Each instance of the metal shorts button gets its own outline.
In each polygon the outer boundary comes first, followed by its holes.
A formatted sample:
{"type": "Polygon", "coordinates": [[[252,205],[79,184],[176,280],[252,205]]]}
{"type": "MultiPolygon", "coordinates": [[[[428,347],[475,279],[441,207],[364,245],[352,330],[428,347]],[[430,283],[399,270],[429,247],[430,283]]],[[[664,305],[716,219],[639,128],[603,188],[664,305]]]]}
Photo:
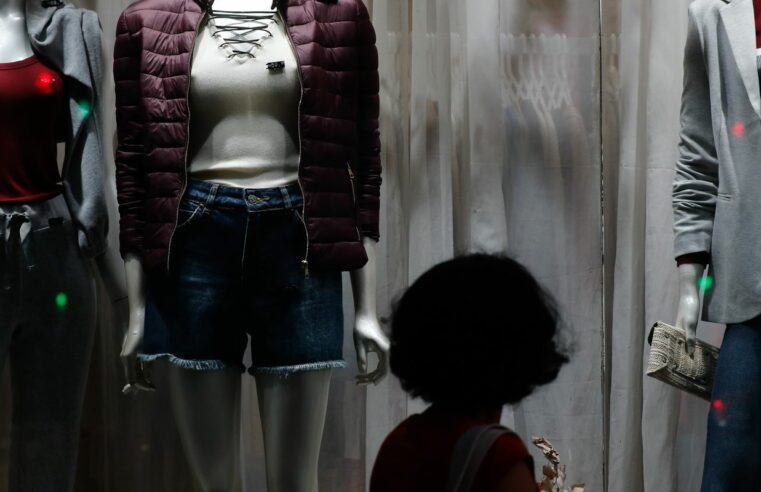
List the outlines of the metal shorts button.
{"type": "Polygon", "coordinates": [[[247,199],[249,203],[253,204],[257,204],[269,201],[271,199],[268,197],[259,197],[255,195],[251,194],[253,195],[249,195],[247,199]]]}

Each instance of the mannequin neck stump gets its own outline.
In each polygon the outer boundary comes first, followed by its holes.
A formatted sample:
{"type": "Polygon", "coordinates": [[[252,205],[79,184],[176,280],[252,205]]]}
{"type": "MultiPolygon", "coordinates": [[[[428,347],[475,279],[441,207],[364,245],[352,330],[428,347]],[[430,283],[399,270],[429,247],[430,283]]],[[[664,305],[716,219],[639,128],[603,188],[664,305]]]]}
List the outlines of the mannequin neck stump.
{"type": "Polygon", "coordinates": [[[33,54],[26,25],[25,4],[25,0],[0,0],[0,63],[14,62],[29,58],[33,54]]]}

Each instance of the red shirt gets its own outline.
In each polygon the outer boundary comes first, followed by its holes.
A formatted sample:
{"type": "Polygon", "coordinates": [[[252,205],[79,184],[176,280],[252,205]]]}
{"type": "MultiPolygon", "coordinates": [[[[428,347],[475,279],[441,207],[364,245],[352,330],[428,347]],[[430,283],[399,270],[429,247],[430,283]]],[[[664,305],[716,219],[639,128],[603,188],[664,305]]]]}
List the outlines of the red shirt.
{"type": "Polygon", "coordinates": [[[65,113],[64,80],[60,73],[44,65],[35,55],[25,60],[0,64],[0,203],[23,203],[49,199],[61,193],[62,187],[57,161],[57,143],[62,132],[65,113]]]}
{"type": "MultiPolygon", "coordinates": [[[[394,429],[385,440],[380,450],[372,471],[370,492],[441,492],[446,490],[451,454],[460,436],[470,428],[489,423],[435,409],[431,407],[423,413],[411,416],[394,429]]],[[[525,446],[517,435],[509,434],[498,439],[487,454],[474,482],[474,490],[487,492],[495,490],[510,468],[519,463],[526,463],[533,472],[533,460],[525,446]]]]}

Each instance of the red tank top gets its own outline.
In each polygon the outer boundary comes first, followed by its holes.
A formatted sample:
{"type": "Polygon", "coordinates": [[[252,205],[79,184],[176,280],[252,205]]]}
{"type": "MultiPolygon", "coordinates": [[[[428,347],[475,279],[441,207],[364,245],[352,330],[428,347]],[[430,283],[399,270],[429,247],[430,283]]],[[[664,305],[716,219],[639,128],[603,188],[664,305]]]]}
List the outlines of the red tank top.
{"type": "Polygon", "coordinates": [[[64,92],[64,80],[60,73],[44,65],[35,55],[25,60],[0,64],[0,203],[24,203],[49,199],[61,193],[62,187],[57,161],[57,142],[62,140],[66,112],[64,92]]]}
{"type": "MultiPolygon", "coordinates": [[[[405,420],[389,434],[382,445],[373,468],[370,485],[370,492],[440,492],[446,490],[451,454],[460,436],[470,428],[488,423],[472,419],[431,407],[421,414],[414,415],[405,420]]],[[[518,436],[514,434],[507,434],[498,439],[487,454],[477,474],[473,489],[479,491],[491,491],[496,489],[511,467],[524,462],[533,473],[534,464],[530,454],[518,436]]]]}

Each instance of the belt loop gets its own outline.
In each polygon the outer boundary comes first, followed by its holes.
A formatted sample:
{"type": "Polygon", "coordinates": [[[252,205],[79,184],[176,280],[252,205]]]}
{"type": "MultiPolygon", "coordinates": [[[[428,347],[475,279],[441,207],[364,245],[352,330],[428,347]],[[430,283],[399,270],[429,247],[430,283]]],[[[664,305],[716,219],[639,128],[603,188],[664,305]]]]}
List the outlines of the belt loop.
{"type": "Polygon", "coordinates": [[[35,242],[35,237],[34,231],[30,229],[25,239],[21,242],[21,246],[22,254],[26,263],[26,270],[30,272],[34,271],[36,267],[35,242]]]}
{"type": "MultiPolygon", "coordinates": [[[[31,223],[29,216],[24,213],[13,213],[9,218],[8,228],[10,229],[6,245],[13,249],[15,255],[20,249],[25,261],[27,271],[31,271],[35,269],[34,258],[32,252],[33,232],[31,228],[22,242],[21,237],[21,228],[24,223],[31,223]]],[[[10,261],[17,261],[15,258],[10,261]]]]}
{"type": "Polygon", "coordinates": [[[205,205],[205,208],[211,208],[215,200],[217,192],[219,188],[219,184],[217,183],[211,183],[211,187],[209,191],[205,205]]]}
{"type": "Polygon", "coordinates": [[[290,195],[286,186],[281,186],[280,189],[281,194],[284,202],[285,208],[292,208],[292,203],[290,195]]]}

